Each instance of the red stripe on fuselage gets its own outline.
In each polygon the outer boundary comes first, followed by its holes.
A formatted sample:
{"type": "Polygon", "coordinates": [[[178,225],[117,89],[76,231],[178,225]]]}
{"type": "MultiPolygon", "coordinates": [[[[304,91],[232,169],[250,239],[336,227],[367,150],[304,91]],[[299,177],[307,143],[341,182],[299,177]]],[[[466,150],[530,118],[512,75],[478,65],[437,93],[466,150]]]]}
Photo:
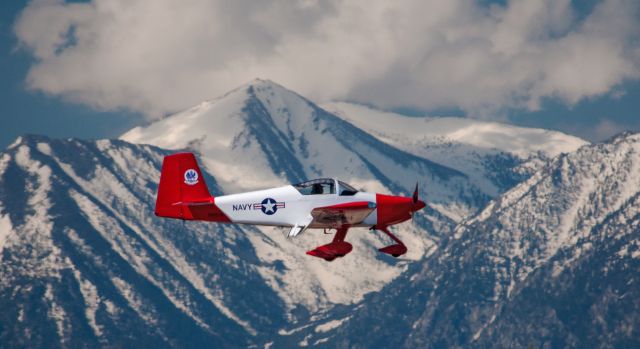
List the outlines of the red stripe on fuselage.
{"type": "Polygon", "coordinates": [[[187,205],[184,210],[185,214],[184,219],[191,220],[200,220],[214,222],[219,222],[228,223],[232,221],[227,217],[219,207],[215,205],[215,197],[211,197],[211,203],[206,205],[187,205]]]}

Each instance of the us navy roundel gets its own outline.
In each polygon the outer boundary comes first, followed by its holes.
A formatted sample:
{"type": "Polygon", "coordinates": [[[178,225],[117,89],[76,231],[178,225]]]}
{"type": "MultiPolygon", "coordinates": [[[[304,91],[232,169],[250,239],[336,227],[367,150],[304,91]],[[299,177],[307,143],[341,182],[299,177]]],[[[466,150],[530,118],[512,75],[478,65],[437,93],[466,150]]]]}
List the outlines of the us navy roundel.
{"type": "Polygon", "coordinates": [[[270,198],[266,198],[262,201],[261,205],[261,209],[264,214],[271,215],[275,214],[278,208],[277,203],[274,199],[270,198]]]}
{"type": "Polygon", "coordinates": [[[198,173],[193,169],[189,169],[185,171],[184,176],[184,182],[188,185],[194,185],[198,183],[198,173]]]}

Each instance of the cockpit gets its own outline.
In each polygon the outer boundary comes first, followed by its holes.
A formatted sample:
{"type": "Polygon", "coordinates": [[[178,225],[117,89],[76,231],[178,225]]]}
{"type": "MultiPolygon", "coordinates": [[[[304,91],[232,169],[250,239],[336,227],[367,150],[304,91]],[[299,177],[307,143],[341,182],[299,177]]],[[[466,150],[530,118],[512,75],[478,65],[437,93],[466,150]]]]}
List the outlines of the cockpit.
{"type": "Polygon", "coordinates": [[[358,191],[351,186],[341,181],[329,178],[321,178],[300,183],[293,185],[302,195],[319,195],[336,194],[336,191],[341,196],[354,196],[358,191]]]}

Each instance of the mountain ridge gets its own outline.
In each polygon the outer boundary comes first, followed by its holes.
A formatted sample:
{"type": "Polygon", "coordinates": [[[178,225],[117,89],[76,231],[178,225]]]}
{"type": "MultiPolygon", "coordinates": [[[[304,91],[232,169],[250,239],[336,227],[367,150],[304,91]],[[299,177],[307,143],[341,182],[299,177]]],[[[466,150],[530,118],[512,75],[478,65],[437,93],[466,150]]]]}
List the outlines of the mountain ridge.
{"type": "MultiPolygon", "coordinates": [[[[13,197],[12,186],[6,184],[7,170],[27,179],[27,188],[35,193],[18,212],[2,212],[11,222],[13,234],[6,236],[0,268],[2,278],[3,325],[8,326],[15,317],[33,321],[31,329],[21,333],[17,323],[13,332],[4,331],[0,337],[4,343],[25,343],[43,347],[48,339],[69,340],[68,346],[74,343],[101,343],[102,334],[110,345],[141,342],[146,344],[215,343],[225,346],[236,346],[227,337],[239,336],[244,339],[252,329],[212,294],[217,287],[199,285],[200,276],[193,276],[188,260],[193,258],[194,241],[204,244],[185,228],[178,229],[193,240],[185,251],[172,245],[182,239],[174,236],[171,244],[161,235],[176,229],[177,222],[160,222],[165,228],[157,231],[145,221],[152,210],[139,210],[139,215],[122,215],[123,211],[136,209],[127,207],[150,201],[153,187],[135,193],[125,188],[117,190],[119,183],[155,180],[143,165],[148,160],[160,166],[162,152],[151,146],[135,147],[120,141],[57,141],[31,136],[23,139],[2,156],[5,167],[2,176],[2,211],[6,210],[7,195],[13,197]],[[131,152],[137,155],[126,159],[139,163],[135,168],[116,161],[107,164],[102,152],[110,153],[115,157],[131,152]],[[83,156],[71,166],[62,159],[77,153],[81,149],[94,152],[95,157],[83,156]],[[47,309],[52,322],[29,310],[34,308],[47,309]],[[118,338],[117,333],[130,326],[128,335],[137,334],[137,339],[118,338]],[[177,334],[178,327],[191,328],[191,335],[177,334]],[[121,170],[141,168],[134,178],[121,170]],[[41,342],[29,336],[30,332],[45,334],[41,342]],[[84,324],[91,324],[80,331],[73,332],[73,327],[84,324]],[[219,327],[223,335],[216,335],[212,329],[219,327]],[[97,173],[88,169],[97,170],[101,177],[92,177],[97,173]],[[20,224],[20,216],[29,218],[20,224]],[[47,331],[45,323],[55,327],[47,331]],[[133,200],[132,194],[144,199],[133,200]]],[[[218,263],[209,259],[208,267],[198,272],[203,276],[218,263]]],[[[207,227],[232,236],[233,227],[219,228],[207,227]]],[[[253,286],[268,294],[261,282],[253,286]]],[[[233,281],[227,279],[225,288],[234,285],[233,281]]]]}
{"type": "MultiPolygon", "coordinates": [[[[366,347],[376,345],[415,347],[561,346],[578,347],[589,344],[631,346],[639,342],[633,332],[640,320],[631,309],[640,309],[634,276],[640,267],[639,204],[640,135],[629,133],[552,158],[535,154],[522,158],[496,152],[495,159],[454,146],[451,155],[462,154],[485,170],[503,173],[507,180],[496,182],[496,196],[471,179],[471,167],[456,169],[429,159],[419,143],[393,143],[399,139],[378,139],[373,129],[366,130],[288,90],[258,80],[211,101],[133,131],[127,137],[154,139],[172,149],[117,140],[59,140],[33,135],[22,137],[0,154],[0,303],[0,342],[11,345],[118,346],[135,344],[164,346],[214,345],[224,347],[271,346],[366,347]],[[166,220],[153,216],[153,204],[163,155],[180,150],[195,151],[204,165],[206,181],[214,195],[332,173],[372,191],[409,192],[417,177],[427,174],[427,199],[433,206],[415,216],[415,223],[397,226],[397,233],[411,248],[406,258],[392,259],[376,252],[385,239],[369,231],[353,229],[349,236],[355,250],[338,265],[309,258],[302,252],[327,241],[327,235],[310,233],[289,240],[277,229],[166,220]],[[538,161],[519,175],[517,169],[529,160],[538,161]],[[524,179],[511,189],[507,184],[524,179]]],[[[436,150],[444,154],[448,142],[436,150]]]]}
{"type": "Polygon", "coordinates": [[[428,261],[412,273],[407,273],[386,286],[381,293],[371,295],[353,315],[353,320],[331,333],[325,346],[364,347],[377,343],[407,347],[528,347],[636,347],[640,341],[640,337],[629,329],[638,327],[640,320],[638,316],[640,288],[635,278],[640,268],[640,177],[636,169],[640,164],[640,134],[626,133],[603,143],[583,147],[574,153],[563,155],[553,160],[533,177],[505,194],[475,216],[461,223],[428,261]],[[381,330],[363,340],[354,340],[374,318],[381,330]],[[572,223],[569,233],[552,229],[567,224],[561,217],[569,217],[572,223]],[[593,176],[598,179],[595,186],[584,183],[593,176]],[[403,299],[403,305],[396,310],[394,299],[403,299]]]}

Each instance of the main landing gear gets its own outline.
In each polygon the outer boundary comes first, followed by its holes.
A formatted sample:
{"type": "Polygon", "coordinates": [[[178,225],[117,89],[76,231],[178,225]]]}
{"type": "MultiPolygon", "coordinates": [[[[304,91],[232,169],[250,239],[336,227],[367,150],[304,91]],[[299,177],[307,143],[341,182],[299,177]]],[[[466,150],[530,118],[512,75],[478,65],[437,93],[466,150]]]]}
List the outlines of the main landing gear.
{"type": "MultiPolygon", "coordinates": [[[[331,243],[317,247],[313,250],[305,252],[309,255],[325,259],[327,261],[331,261],[344,256],[352,251],[352,245],[344,240],[346,236],[349,226],[343,226],[337,230],[333,240],[331,243]]],[[[383,232],[397,243],[379,249],[379,251],[397,258],[407,252],[407,248],[402,241],[389,231],[387,227],[378,227],[374,226],[370,230],[379,230],[383,232]]]]}
{"type": "Polygon", "coordinates": [[[388,254],[396,258],[406,253],[407,249],[403,242],[400,240],[393,234],[388,230],[388,227],[377,227],[375,226],[370,229],[373,230],[379,230],[383,232],[393,240],[397,243],[396,244],[390,245],[379,249],[380,252],[388,254]]]}
{"type": "Polygon", "coordinates": [[[339,228],[336,233],[332,242],[328,244],[320,246],[313,250],[305,252],[309,255],[325,259],[327,261],[333,261],[335,258],[342,257],[351,252],[352,248],[352,245],[344,240],[346,236],[349,226],[344,226],[339,228]]]}

